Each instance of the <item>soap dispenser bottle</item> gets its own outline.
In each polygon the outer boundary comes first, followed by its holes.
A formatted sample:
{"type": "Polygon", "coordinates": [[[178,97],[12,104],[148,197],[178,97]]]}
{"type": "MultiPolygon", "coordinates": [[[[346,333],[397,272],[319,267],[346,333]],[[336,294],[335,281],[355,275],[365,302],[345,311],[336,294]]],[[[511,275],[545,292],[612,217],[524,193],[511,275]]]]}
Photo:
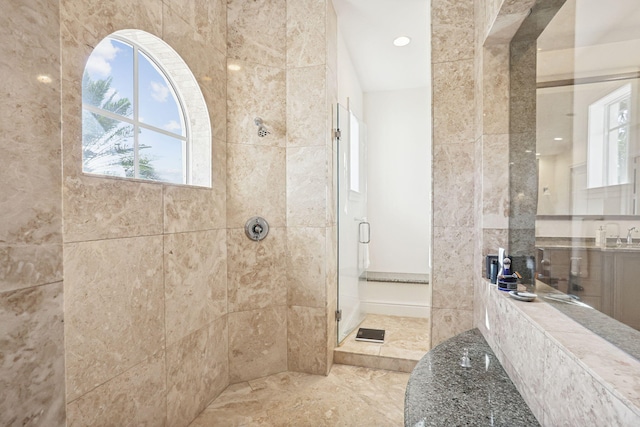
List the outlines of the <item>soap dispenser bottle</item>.
{"type": "Polygon", "coordinates": [[[600,226],[597,232],[596,243],[599,247],[604,248],[606,247],[606,238],[607,240],[606,233],[606,228],[602,226],[600,226]]]}

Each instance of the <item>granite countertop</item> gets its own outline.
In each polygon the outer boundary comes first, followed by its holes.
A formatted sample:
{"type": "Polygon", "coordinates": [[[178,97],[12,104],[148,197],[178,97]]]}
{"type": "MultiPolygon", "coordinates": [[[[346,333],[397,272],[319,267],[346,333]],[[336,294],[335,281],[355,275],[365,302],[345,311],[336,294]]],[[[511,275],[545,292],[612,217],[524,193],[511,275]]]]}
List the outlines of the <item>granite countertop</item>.
{"type": "Polygon", "coordinates": [[[458,335],[442,343],[427,353],[417,364],[410,376],[405,395],[405,427],[442,426],[537,426],[540,425],[506,373],[478,329],[474,329],[458,335]],[[468,349],[471,367],[465,369],[459,365],[464,348],[468,349]]]}

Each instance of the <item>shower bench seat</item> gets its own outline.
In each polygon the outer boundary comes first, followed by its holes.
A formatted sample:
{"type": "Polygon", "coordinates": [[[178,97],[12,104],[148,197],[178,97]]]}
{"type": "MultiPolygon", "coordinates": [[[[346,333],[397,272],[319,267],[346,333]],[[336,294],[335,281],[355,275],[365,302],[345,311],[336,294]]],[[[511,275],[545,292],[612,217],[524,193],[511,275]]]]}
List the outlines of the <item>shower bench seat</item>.
{"type": "Polygon", "coordinates": [[[477,328],[458,335],[442,343],[427,353],[418,363],[411,373],[405,395],[405,427],[443,426],[506,426],[540,426],[538,422],[495,356],[493,352],[477,328]],[[471,366],[466,368],[460,365],[464,350],[467,349],[471,366]]]}

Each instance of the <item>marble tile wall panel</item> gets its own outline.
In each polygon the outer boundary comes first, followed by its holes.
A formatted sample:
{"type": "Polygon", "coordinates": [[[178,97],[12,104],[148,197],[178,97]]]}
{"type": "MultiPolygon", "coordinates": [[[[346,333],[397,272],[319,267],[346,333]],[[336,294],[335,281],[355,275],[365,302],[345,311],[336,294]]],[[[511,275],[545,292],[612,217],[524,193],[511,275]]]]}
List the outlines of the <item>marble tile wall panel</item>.
{"type": "Polygon", "coordinates": [[[551,426],[560,425],[591,425],[595,422],[601,425],[611,425],[626,426],[637,425],[640,421],[640,414],[634,412],[618,398],[614,396],[579,365],[571,362],[569,356],[561,349],[548,339],[544,351],[545,357],[544,386],[545,416],[545,425],[551,426]],[[571,405],[566,404],[566,400],[569,395],[572,401],[571,405]]]}
{"type": "Polygon", "coordinates": [[[204,327],[227,313],[227,249],[226,230],[210,231],[164,235],[164,278],[166,335],[167,345],[173,344],[191,333],[204,327]]]}
{"type": "Polygon", "coordinates": [[[286,63],[286,43],[287,39],[286,22],[286,16],[287,4],[286,0],[257,0],[253,1],[239,0],[227,0],[227,42],[229,58],[277,67],[284,68],[286,63]]]}
{"type": "Polygon", "coordinates": [[[229,379],[231,384],[258,378],[287,370],[287,306],[278,306],[259,310],[229,313],[229,379]]]}
{"type": "Polygon", "coordinates": [[[331,147],[326,147],[326,157],[327,161],[326,176],[326,186],[327,190],[326,207],[326,222],[327,226],[331,226],[337,223],[337,196],[338,192],[337,166],[336,152],[333,151],[331,147]]]}
{"type": "Polygon", "coordinates": [[[287,359],[289,371],[302,372],[319,375],[326,375],[328,372],[327,359],[327,330],[328,326],[326,316],[326,312],[324,307],[317,308],[293,306],[288,306],[287,330],[288,352],[287,359]]]}
{"type": "MultiPolygon", "coordinates": [[[[219,180],[214,179],[213,189],[173,186],[164,186],[163,192],[164,220],[164,233],[200,231],[225,228],[226,222],[226,190],[225,179],[219,180]]],[[[215,156],[225,157],[218,162],[226,162],[226,146],[215,156]]]]}
{"type": "Polygon", "coordinates": [[[189,425],[192,420],[213,400],[226,388],[229,382],[228,335],[227,316],[222,316],[208,325],[190,334],[174,344],[167,346],[167,425],[176,427],[189,425]]]}
{"type": "Polygon", "coordinates": [[[1,192],[0,197],[1,216],[0,229],[0,291],[10,291],[41,284],[59,282],[62,277],[62,243],[60,147],[60,28],[58,2],[45,0],[30,0],[18,3],[7,3],[0,18],[0,36],[13,42],[1,46],[0,74],[4,77],[0,105],[3,113],[0,123],[0,149],[4,163],[0,171],[1,192]]]}
{"type": "Polygon", "coordinates": [[[240,70],[229,70],[227,76],[227,107],[228,111],[227,122],[228,142],[235,144],[245,144],[275,146],[284,147],[286,143],[286,134],[288,130],[286,120],[286,71],[282,68],[272,66],[255,64],[247,60],[237,60],[229,59],[227,64],[240,67],[240,70]],[[259,116],[270,133],[264,137],[258,137],[258,129],[254,121],[259,116]]]}
{"type": "Polygon", "coordinates": [[[448,0],[436,0],[431,2],[431,12],[432,34],[431,48],[432,62],[435,63],[447,62],[473,58],[474,54],[474,40],[475,32],[473,23],[474,15],[474,2],[464,2],[448,0]]]}
{"type": "Polygon", "coordinates": [[[288,1],[286,6],[287,18],[287,27],[286,49],[287,59],[286,63],[288,68],[321,65],[326,63],[326,29],[327,0],[298,0],[296,1],[288,1]]]}
{"type": "Polygon", "coordinates": [[[322,65],[302,68],[287,69],[287,93],[286,97],[287,147],[314,146],[325,146],[328,130],[326,126],[327,118],[326,67],[322,65]]]}
{"type": "Polygon", "coordinates": [[[326,145],[314,147],[287,147],[287,182],[286,186],[287,198],[287,223],[289,227],[295,226],[302,227],[325,227],[327,219],[327,178],[328,162],[326,145]]]}
{"type": "Polygon", "coordinates": [[[63,314],[63,284],[60,282],[9,292],[0,293],[0,425],[7,426],[44,425],[61,427],[65,425],[63,314]]]}
{"type": "Polygon", "coordinates": [[[431,346],[432,348],[444,341],[460,333],[468,330],[472,328],[473,320],[473,310],[464,310],[444,308],[438,308],[432,307],[431,312],[431,346]]]}
{"type": "Polygon", "coordinates": [[[65,278],[65,347],[67,387],[67,400],[71,401],[130,368],[164,347],[164,299],[162,253],[162,236],[142,237],[66,244],[64,248],[65,278]]]}
{"type": "Polygon", "coordinates": [[[515,119],[510,122],[510,131],[513,133],[535,133],[536,129],[536,92],[535,88],[536,78],[536,65],[537,53],[535,44],[528,41],[522,42],[515,42],[511,44],[510,65],[510,115],[515,119]]]}
{"type": "Polygon", "coordinates": [[[281,227],[285,225],[286,199],[285,187],[286,173],[286,157],[284,148],[258,146],[238,144],[228,144],[227,169],[229,173],[227,179],[227,226],[231,228],[243,227],[248,219],[257,215],[264,217],[271,227],[281,227]]]}
{"type": "Polygon", "coordinates": [[[473,206],[474,196],[473,169],[475,161],[473,157],[475,150],[473,143],[463,144],[436,144],[434,139],[433,157],[433,223],[434,227],[471,227],[473,223],[473,206]]]}
{"type": "Polygon", "coordinates": [[[337,71],[337,44],[338,22],[337,15],[332,0],[326,0],[326,33],[325,37],[326,47],[326,64],[329,71],[336,73],[337,71]]]}
{"type": "Polygon", "coordinates": [[[482,78],[483,86],[483,132],[485,135],[490,134],[509,134],[509,92],[510,88],[509,73],[509,43],[501,45],[495,45],[486,47],[482,50],[483,62],[483,74],[482,78]]]}
{"type": "Polygon", "coordinates": [[[117,426],[132,425],[165,426],[166,390],[165,380],[166,376],[164,351],[160,351],[112,379],[87,393],[81,397],[70,402],[67,406],[67,423],[68,427],[95,426],[117,426]]]}
{"type": "Polygon", "coordinates": [[[500,135],[484,135],[482,138],[482,172],[480,178],[482,185],[482,226],[485,228],[500,229],[507,229],[509,225],[510,202],[509,191],[509,134],[502,134],[500,135]]]}
{"type": "Polygon", "coordinates": [[[195,77],[206,102],[211,120],[212,137],[222,140],[226,140],[226,78],[227,72],[225,35],[226,37],[226,7],[223,0],[208,2],[201,0],[194,2],[179,2],[175,0],[171,0],[171,4],[164,8],[163,40],[177,52],[185,62],[195,77]],[[202,32],[196,25],[211,19],[217,20],[224,19],[224,27],[211,32],[207,31],[202,32]],[[188,24],[174,9],[188,10],[188,20],[199,22],[188,24]],[[221,7],[222,15],[213,18],[206,16],[221,7]],[[225,33],[221,35],[217,33],[222,29],[225,33]],[[199,10],[203,15],[196,14],[199,10]]]}
{"type": "Polygon", "coordinates": [[[326,256],[325,260],[326,264],[326,309],[328,334],[327,335],[327,357],[328,361],[327,366],[329,370],[333,363],[333,350],[337,344],[337,322],[335,318],[335,312],[338,307],[338,299],[337,248],[338,244],[337,239],[337,226],[326,227],[326,256]]]}
{"type": "Polygon", "coordinates": [[[227,4],[226,0],[194,0],[187,2],[179,0],[163,0],[164,4],[170,8],[173,13],[168,12],[165,8],[163,12],[164,23],[163,28],[164,36],[166,36],[167,26],[167,21],[171,21],[168,17],[174,15],[185,21],[193,30],[193,33],[189,35],[193,42],[201,42],[210,43],[209,47],[212,47],[222,53],[226,53],[227,45],[226,39],[227,35],[227,4]]]}
{"type": "Polygon", "coordinates": [[[432,113],[433,121],[433,136],[434,148],[441,144],[469,143],[474,141],[474,119],[475,115],[473,69],[473,60],[463,60],[451,62],[432,63],[433,81],[432,91],[433,101],[432,113]]]}
{"type": "Polygon", "coordinates": [[[470,228],[456,227],[433,227],[433,253],[439,255],[433,257],[433,263],[431,275],[432,279],[432,307],[468,310],[473,310],[473,252],[474,230],[470,228]]]}
{"type": "Polygon", "coordinates": [[[144,235],[161,234],[163,229],[162,186],[133,181],[83,176],[79,177],[66,177],[63,188],[64,204],[63,212],[65,220],[64,234],[65,242],[73,242],[144,235]]]}
{"type": "Polygon", "coordinates": [[[13,244],[0,244],[0,293],[30,287],[35,285],[51,283],[62,280],[63,274],[62,244],[13,244]]]}
{"type": "Polygon", "coordinates": [[[228,254],[228,306],[229,312],[236,312],[285,305],[287,298],[286,244],[287,245],[286,229],[270,227],[268,236],[263,240],[258,242],[249,239],[245,234],[244,229],[231,229],[227,230],[228,254]]]}
{"type": "Polygon", "coordinates": [[[327,277],[326,270],[328,261],[326,228],[313,228],[287,227],[287,301],[288,305],[325,308],[327,297],[326,281],[327,277]]]}
{"type": "MultiPolygon", "coordinates": [[[[162,0],[145,0],[138,2],[132,2],[124,0],[116,0],[108,3],[97,0],[90,0],[79,2],[72,0],[60,0],[61,11],[60,15],[62,26],[67,29],[73,38],[86,42],[93,46],[103,38],[115,31],[127,28],[136,28],[153,34],[160,37],[162,29],[162,12],[163,4],[162,0]]],[[[65,64],[63,55],[63,67],[65,64]]]]}

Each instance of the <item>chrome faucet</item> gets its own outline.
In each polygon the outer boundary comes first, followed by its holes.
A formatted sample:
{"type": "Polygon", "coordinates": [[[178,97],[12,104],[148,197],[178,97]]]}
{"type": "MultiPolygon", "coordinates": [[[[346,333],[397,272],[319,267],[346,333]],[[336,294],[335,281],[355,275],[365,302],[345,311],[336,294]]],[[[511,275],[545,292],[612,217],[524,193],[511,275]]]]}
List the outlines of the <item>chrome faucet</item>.
{"type": "Polygon", "coordinates": [[[632,227],[628,229],[627,240],[627,245],[630,246],[633,244],[633,239],[631,234],[633,230],[634,231],[637,230],[636,227],[632,227]]]}

